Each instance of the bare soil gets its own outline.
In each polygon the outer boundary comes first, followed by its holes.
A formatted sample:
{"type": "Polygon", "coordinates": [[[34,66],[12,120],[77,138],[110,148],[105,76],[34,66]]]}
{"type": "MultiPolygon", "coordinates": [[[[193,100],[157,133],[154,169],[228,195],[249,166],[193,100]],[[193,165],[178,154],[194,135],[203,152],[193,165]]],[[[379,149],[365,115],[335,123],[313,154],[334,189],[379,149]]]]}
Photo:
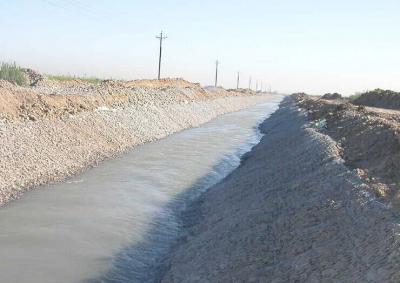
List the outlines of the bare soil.
{"type": "Polygon", "coordinates": [[[296,98],[298,106],[307,111],[310,121],[326,121],[326,127],[319,130],[336,140],[341,148],[341,154],[347,166],[358,171],[358,174],[375,189],[376,196],[380,197],[397,208],[400,208],[399,196],[400,174],[400,111],[356,105],[339,100],[325,100],[320,98],[303,95],[297,95],[296,98]]]}

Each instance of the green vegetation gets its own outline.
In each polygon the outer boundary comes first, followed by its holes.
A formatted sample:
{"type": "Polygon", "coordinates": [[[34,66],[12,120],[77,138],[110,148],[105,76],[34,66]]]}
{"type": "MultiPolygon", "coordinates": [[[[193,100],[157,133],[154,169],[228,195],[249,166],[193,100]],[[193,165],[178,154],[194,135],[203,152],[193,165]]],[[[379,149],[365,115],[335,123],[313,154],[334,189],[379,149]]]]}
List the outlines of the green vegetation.
{"type": "Polygon", "coordinates": [[[370,94],[386,96],[398,96],[400,93],[398,92],[396,92],[391,90],[375,89],[376,90],[366,92],[366,94],[370,94]]]}
{"type": "Polygon", "coordinates": [[[24,72],[23,69],[16,65],[16,63],[11,63],[13,64],[7,63],[1,63],[0,68],[0,79],[2,79],[16,84],[22,86],[27,84],[27,80],[24,72]]]}
{"type": "Polygon", "coordinates": [[[358,92],[354,94],[349,97],[350,101],[353,101],[365,95],[366,96],[370,95],[368,96],[374,95],[384,97],[382,96],[391,97],[399,96],[400,94],[399,92],[388,90],[379,89],[379,88],[374,90],[370,91],[362,92],[358,92]]]}
{"type": "Polygon", "coordinates": [[[349,100],[352,101],[354,101],[360,97],[363,93],[359,92],[357,92],[354,94],[349,96],[349,100]]]}
{"type": "Polygon", "coordinates": [[[76,76],[58,75],[47,75],[48,79],[56,81],[68,81],[79,80],[94,84],[98,84],[102,82],[103,80],[98,78],[92,77],[80,77],[76,76]]]}

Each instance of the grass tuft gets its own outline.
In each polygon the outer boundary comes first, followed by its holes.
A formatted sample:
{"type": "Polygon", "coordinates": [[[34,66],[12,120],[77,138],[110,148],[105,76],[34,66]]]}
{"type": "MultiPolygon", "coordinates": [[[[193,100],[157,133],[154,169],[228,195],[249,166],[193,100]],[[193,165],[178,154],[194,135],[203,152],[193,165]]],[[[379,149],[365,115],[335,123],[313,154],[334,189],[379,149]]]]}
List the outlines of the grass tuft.
{"type": "Polygon", "coordinates": [[[0,66],[0,79],[2,79],[10,82],[15,83],[18,85],[23,86],[27,84],[27,79],[23,70],[23,69],[16,65],[15,61],[14,63],[10,64],[11,63],[1,63],[0,66]]]}
{"type": "Polygon", "coordinates": [[[82,77],[63,75],[47,75],[48,79],[56,81],[70,81],[79,80],[94,84],[99,84],[104,80],[94,77],[82,77]]]}

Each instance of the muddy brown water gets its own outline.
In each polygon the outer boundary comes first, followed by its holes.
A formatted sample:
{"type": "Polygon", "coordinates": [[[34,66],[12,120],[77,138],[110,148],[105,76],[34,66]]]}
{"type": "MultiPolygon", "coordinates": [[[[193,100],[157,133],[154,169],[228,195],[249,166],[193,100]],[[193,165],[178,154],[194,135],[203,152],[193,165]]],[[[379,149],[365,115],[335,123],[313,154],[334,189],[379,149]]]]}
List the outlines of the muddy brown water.
{"type": "Polygon", "coordinates": [[[241,155],[248,151],[259,141],[261,136],[257,128],[259,124],[277,109],[282,96],[273,96],[269,102],[237,112],[224,115],[197,128],[189,129],[152,143],[137,147],[121,157],[101,163],[100,165],[63,183],[48,186],[28,193],[22,198],[0,209],[0,282],[38,283],[89,282],[151,282],[156,274],[160,261],[180,232],[179,211],[185,209],[185,205],[202,192],[223,178],[239,165],[241,155]]]}

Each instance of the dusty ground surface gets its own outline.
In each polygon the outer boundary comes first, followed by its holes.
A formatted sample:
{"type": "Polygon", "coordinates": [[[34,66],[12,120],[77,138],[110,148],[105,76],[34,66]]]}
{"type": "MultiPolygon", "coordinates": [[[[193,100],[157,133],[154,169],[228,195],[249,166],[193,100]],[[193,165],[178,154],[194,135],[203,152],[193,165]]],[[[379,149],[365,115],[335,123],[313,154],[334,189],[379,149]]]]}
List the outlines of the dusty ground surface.
{"type": "Polygon", "coordinates": [[[350,170],[344,163],[340,146],[328,136],[317,131],[306,116],[306,112],[296,107],[294,101],[286,100],[278,111],[262,125],[263,139],[243,160],[241,166],[228,177],[203,195],[183,216],[186,233],[166,263],[167,269],[161,282],[400,282],[399,228],[392,210],[374,196],[374,189],[360,177],[356,170],[350,170]]]}
{"type": "Polygon", "coordinates": [[[25,191],[46,183],[59,181],[97,164],[101,160],[112,157],[140,144],[158,139],[186,128],[197,126],[227,112],[236,111],[267,100],[267,97],[245,92],[241,93],[231,92],[217,88],[204,89],[198,85],[179,79],[170,79],[159,81],[134,81],[130,82],[106,81],[96,84],[78,81],[55,82],[38,77],[31,87],[19,87],[0,80],[0,206],[18,197],[25,191]]]}
{"type": "Polygon", "coordinates": [[[326,123],[326,127],[321,127],[320,131],[328,135],[338,142],[341,148],[341,154],[347,166],[357,170],[359,175],[375,189],[375,195],[379,197],[398,208],[400,208],[399,190],[400,180],[400,112],[395,110],[352,105],[343,101],[330,101],[308,96],[300,95],[297,98],[298,105],[307,111],[310,120],[326,123]]]}

